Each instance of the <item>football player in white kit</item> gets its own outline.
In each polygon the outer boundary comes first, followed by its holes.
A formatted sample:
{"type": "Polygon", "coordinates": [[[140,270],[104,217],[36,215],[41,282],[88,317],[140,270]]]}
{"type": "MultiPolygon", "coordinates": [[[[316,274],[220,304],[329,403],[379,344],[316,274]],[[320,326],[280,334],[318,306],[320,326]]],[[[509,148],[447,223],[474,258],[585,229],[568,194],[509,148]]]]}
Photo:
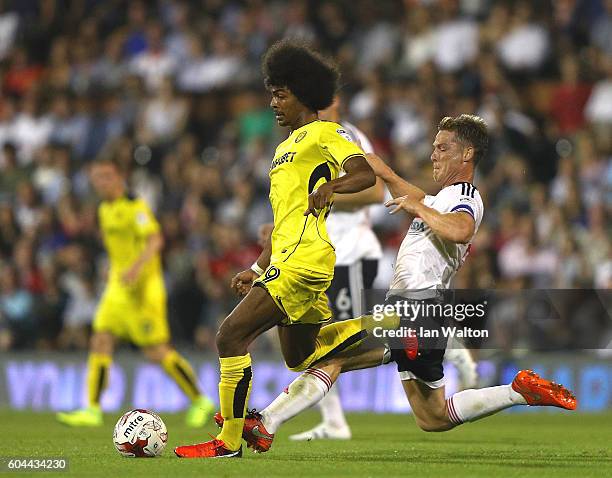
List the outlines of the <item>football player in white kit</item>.
{"type": "MultiPolygon", "coordinates": [[[[386,303],[392,303],[397,300],[436,300],[440,289],[448,288],[455,273],[465,260],[482,219],[484,210],[481,197],[473,183],[475,165],[486,153],[488,142],[487,125],[480,117],[464,114],[453,118],[447,116],[439,124],[431,156],[434,180],[442,185],[440,192],[433,197],[401,178],[376,155],[367,155],[369,163],[377,176],[383,179],[394,198],[386,203],[392,214],[403,210],[413,219],[409,230],[399,250],[392,282],[386,303]]],[[[519,371],[511,384],[479,389],[462,390],[446,399],[443,362],[446,343],[430,348],[422,337],[409,336],[400,347],[357,348],[320,362],[292,382],[286,390],[261,412],[252,411],[245,420],[243,435],[249,447],[261,453],[270,449],[277,428],[287,420],[321,400],[329,389],[329,381],[334,382],[341,372],[380,365],[392,360],[396,362],[400,378],[418,426],[425,431],[446,431],[464,423],[474,421],[515,405],[553,406],[573,410],[578,406],[574,395],[561,385],[549,381],[528,370],[519,371]]],[[[429,319],[417,316],[416,321],[429,319]]]]}

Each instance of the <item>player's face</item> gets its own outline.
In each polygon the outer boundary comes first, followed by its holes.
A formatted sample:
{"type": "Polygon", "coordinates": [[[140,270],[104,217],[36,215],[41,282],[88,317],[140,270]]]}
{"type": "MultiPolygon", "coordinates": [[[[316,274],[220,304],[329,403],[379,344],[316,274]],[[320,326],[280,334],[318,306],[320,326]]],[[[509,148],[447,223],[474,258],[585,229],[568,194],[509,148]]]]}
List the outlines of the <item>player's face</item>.
{"type": "Polygon", "coordinates": [[[458,141],[454,132],[442,130],[438,132],[433,144],[433,151],[431,155],[431,160],[433,164],[433,178],[435,182],[440,182],[444,183],[451,176],[455,174],[462,165],[462,161],[464,149],[463,145],[458,141]]]}
{"type": "Polygon", "coordinates": [[[122,183],[123,179],[116,168],[111,164],[102,163],[93,166],[91,172],[91,182],[97,194],[105,200],[114,198],[117,193],[122,187],[122,183]]]}
{"type": "Polygon", "coordinates": [[[281,87],[271,86],[270,90],[272,97],[270,105],[274,112],[278,124],[283,127],[290,127],[297,123],[306,110],[305,107],[290,90],[285,87],[281,87]]]}

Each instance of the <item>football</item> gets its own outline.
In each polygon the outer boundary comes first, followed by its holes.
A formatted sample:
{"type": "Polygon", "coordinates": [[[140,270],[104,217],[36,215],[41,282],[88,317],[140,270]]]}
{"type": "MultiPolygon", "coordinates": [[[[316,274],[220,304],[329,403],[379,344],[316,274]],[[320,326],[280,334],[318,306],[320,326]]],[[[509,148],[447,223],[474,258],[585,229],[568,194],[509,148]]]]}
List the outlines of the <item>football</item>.
{"type": "Polygon", "coordinates": [[[140,409],[135,409],[124,414],[118,421],[114,428],[113,439],[114,444],[118,452],[125,457],[154,457],[162,454],[167,442],[167,429],[161,418],[156,414],[146,410],[140,409]]]}

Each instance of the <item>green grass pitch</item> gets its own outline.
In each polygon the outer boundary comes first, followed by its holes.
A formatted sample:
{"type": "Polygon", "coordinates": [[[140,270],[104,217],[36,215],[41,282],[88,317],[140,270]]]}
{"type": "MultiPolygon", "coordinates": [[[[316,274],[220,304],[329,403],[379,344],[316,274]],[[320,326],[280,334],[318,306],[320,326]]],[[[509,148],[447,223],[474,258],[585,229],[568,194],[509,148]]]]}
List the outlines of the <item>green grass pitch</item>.
{"type": "Polygon", "coordinates": [[[322,441],[294,443],[287,440],[288,435],[316,424],[317,414],[310,412],[289,422],[278,434],[271,452],[258,455],[245,448],[242,459],[220,460],[188,460],[175,458],[173,446],[206,440],[216,430],[213,423],[201,430],[187,429],[183,424],[183,415],[162,415],[169,431],[169,443],[162,457],[151,459],[125,459],[116,452],[112,443],[112,429],[117,416],[106,415],[106,426],[96,429],[71,429],[56,423],[52,414],[39,414],[28,412],[0,411],[0,456],[41,456],[69,458],[69,472],[9,472],[1,476],[141,477],[281,477],[286,478],[309,477],[443,477],[531,477],[566,476],[594,477],[612,476],[612,412],[604,414],[583,414],[567,412],[536,414],[502,414],[443,433],[424,433],[416,428],[412,416],[357,414],[348,415],[355,437],[350,441],[322,441]]]}

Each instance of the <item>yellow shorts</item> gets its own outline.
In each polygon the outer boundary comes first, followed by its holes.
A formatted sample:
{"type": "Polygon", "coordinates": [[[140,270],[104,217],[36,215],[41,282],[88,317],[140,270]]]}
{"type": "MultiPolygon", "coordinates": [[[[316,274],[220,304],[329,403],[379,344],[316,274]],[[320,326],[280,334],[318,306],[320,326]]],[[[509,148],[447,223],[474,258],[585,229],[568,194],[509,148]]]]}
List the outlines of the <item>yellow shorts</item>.
{"type": "Polygon", "coordinates": [[[295,269],[285,264],[275,264],[269,266],[261,276],[253,284],[265,288],[286,317],[282,325],[307,324],[318,324],[326,322],[331,319],[332,315],[325,292],[329,288],[333,276],[303,269],[295,269]]]}
{"type": "Polygon", "coordinates": [[[126,287],[117,280],[110,280],[107,284],[96,313],[93,324],[93,330],[97,332],[109,332],[118,337],[129,340],[139,347],[161,344],[169,342],[170,336],[166,313],[166,291],[162,277],[144,278],[133,286],[126,287]]]}

